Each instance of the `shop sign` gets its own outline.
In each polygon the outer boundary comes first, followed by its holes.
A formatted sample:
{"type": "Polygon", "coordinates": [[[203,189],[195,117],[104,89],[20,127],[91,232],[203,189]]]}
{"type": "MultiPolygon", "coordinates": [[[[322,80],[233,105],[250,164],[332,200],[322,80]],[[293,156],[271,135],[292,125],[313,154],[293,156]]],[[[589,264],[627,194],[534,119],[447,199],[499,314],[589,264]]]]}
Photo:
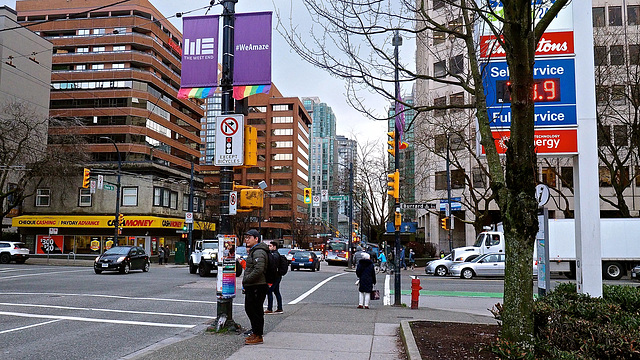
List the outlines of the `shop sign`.
{"type": "Polygon", "coordinates": [[[90,249],[93,251],[99,251],[100,249],[100,241],[95,239],[96,238],[92,238],[90,245],[90,249]]]}
{"type": "Polygon", "coordinates": [[[58,235],[38,235],[36,239],[36,254],[62,254],[64,236],[58,235]]]}
{"type": "MultiPolygon", "coordinates": [[[[543,34],[537,46],[535,56],[546,56],[569,55],[574,55],[574,36],[573,31],[564,31],[562,32],[547,32],[543,34]]],[[[506,52],[494,35],[480,36],[480,58],[484,59],[491,58],[506,58],[506,52]]]]}
{"type": "MultiPolygon", "coordinates": [[[[534,136],[535,152],[538,154],[553,154],[558,155],[573,154],[577,154],[577,129],[548,129],[543,130],[535,130],[534,136]]],[[[510,130],[494,130],[492,132],[498,154],[506,154],[507,143],[510,138],[510,130]]],[[[485,150],[482,146],[482,154],[485,154],[485,150]]]]}

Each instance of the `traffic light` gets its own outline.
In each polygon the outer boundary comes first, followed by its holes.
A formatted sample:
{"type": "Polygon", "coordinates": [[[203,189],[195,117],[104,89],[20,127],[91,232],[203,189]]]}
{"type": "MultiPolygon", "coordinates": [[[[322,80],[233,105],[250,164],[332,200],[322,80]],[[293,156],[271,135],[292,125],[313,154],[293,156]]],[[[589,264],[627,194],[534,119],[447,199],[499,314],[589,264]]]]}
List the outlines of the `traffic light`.
{"type": "Polygon", "coordinates": [[[398,169],[393,174],[389,174],[387,175],[389,179],[388,185],[389,187],[388,194],[395,198],[395,199],[399,199],[400,195],[399,189],[400,191],[399,180],[400,177],[398,169]]]}
{"type": "Polygon", "coordinates": [[[355,233],[357,234],[358,232],[358,225],[357,223],[353,223],[353,228],[355,233]]]}
{"type": "Polygon", "coordinates": [[[244,163],[243,167],[251,167],[257,165],[257,130],[254,126],[245,125],[244,128],[244,163]]]}
{"type": "Polygon", "coordinates": [[[184,225],[183,223],[182,231],[187,231],[188,229],[186,222],[184,225]]]}
{"type": "Polygon", "coordinates": [[[304,188],[304,203],[306,204],[310,204],[312,201],[312,189],[310,188],[304,188]]]}
{"type": "Polygon", "coordinates": [[[118,226],[120,227],[124,226],[125,222],[124,219],[124,215],[121,213],[120,212],[118,219],[118,226]]]}
{"type": "Polygon", "coordinates": [[[395,131],[392,131],[387,133],[391,140],[387,141],[387,142],[390,146],[390,148],[386,150],[391,154],[391,155],[395,157],[395,131]]]}
{"type": "Polygon", "coordinates": [[[89,188],[90,184],[90,169],[88,168],[84,168],[83,177],[82,187],[85,188],[89,188]]]}
{"type": "Polygon", "coordinates": [[[449,218],[447,217],[445,217],[441,219],[441,227],[445,230],[449,230],[448,225],[447,227],[447,222],[449,218]]]}

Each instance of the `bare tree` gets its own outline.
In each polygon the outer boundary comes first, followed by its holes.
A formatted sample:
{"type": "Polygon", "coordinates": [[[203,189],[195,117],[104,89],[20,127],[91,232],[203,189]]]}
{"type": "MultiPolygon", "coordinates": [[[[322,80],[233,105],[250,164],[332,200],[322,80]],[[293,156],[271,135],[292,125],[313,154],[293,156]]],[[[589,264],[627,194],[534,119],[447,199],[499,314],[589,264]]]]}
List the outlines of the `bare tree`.
{"type": "MultiPolygon", "coordinates": [[[[546,1],[516,0],[489,1],[481,0],[438,1],[451,9],[451,20],[444,23],[441,16],[433,17],[424,0],[402,1],[337,1],[303,0],[317,28],[310,35],[310,43],[304,40],[295,26],[285,28],[280,21],[279,28],[294,50],[307,61],[347,80],[348,97],[354,107],[371,114],[356,94],[359,89],[366,88],[379,94],[390,100],[394,99],[394,73],[397,67],[403,82],[431,80],[444,85],[456,85],[474,97],[474,102],[455,106],[459,108],[475,108],[477,119],[477,127],[486,156],[491,191],[500,211],[504,225],[506,242],[505,304],[501,313],[504,338],[524,345],[531,344],[533,335],[531,262],[535,238],[538,228],[535,193],[536,177],[536,156],[534,146],[534,101],[531,96],[533,88],[533,66],[536,45],[551,21],[569,0],[546,1]],[[511,91],[511,137],[507,144],[506,159],[502,162],[496,148],[486,107],[486,100],[482,80],[483,67],[478,60],[475,27],[478,22],[485,22],[505,52],[510,73],[511,91]],[[413,69],[405,64],[396,65],[390,41],[399,30],[404,34],[416,34],[419,40],[427,38],[435,31],[455,39],[454,43],[465,49],[462,53],[471,70],[469,77],[456,73],[451,65],[443,70],[445,75],[413,69]],[[534,12],[540,6],[546,11],[534,22],[534,12]]],[[[418,114],[447,106],[428,104],[412,106],[418,114]]]]}
{"type": "Polygon", "coordinates": [[[0,221],[14,209],[20,206],[24,200],[34,195],[34,191],[44,182],[53,184],[57,181],[64,181],[66,177],[79,175],[78,165],[85,163],[88,158],[84,148],[84,139],[67,130],[74,126],[81,126],[80,122],[75,120],[64,120],[52,119],[38,116],[31,105],[23,102],[13,101],[3,105],[0,111],[0,205],[0,221]],[[48,128],[59,129],[48,135],[48,128]]]}

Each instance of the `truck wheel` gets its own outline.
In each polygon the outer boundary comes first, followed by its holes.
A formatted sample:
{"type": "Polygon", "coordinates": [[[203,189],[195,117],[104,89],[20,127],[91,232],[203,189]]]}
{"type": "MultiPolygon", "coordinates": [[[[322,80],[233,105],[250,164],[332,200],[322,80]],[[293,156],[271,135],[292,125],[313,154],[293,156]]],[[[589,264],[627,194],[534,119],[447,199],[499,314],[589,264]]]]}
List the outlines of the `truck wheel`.
{"type": "Polygon", "coordinates": [[[199,265],[199,267],[198,271],[200,276],[203,277],[209,276],[210,273],[208,267],[204,261],[201,261],[199,265]]]}
{"type": "Polygon", "coordinates": [[[196,274],[198,270],[198,266],[193,264],[193,262],[190,258],[189,263],[189,270],[190,274],[196,274]]]}
{"type": "Polygon", "coordinates": [[[436,268],[434,272],[434,275],[439,276],[446,276],[448,271],[446,267],[441,265],[436,268]]]}
{"type": "Polygon", "coordinates": [[[603,277],[608,280],[617,280],[621,278],[624,274],[624,270],[621,264],[616,262],[606,262],[603,266],[603,277]]]}

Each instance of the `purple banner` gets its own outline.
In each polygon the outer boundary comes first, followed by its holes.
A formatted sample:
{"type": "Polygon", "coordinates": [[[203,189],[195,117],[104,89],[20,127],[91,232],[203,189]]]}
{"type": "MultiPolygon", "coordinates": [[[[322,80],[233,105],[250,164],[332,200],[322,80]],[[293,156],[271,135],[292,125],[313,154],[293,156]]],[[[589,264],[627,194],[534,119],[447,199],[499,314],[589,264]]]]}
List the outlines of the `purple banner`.
{"type": "Polygon", "coordinates": [[[272,12],[257,12],[255,13],[244,13],[236,14],[234,39],[235,41],[234,64],[234,86],[257,85],[271,85],[271,46],[272,24],[272,12]]]}
{"type": "Polygon", "coordinates": [[[218,14],[213,16],[201,16],[187,17],[183,18],[183,44],[182,65],[181,88],[195,88],[214,87],[218,85],[218,78],[217,74],[218,66],[218,38],[219,18],[218,14]]]}

